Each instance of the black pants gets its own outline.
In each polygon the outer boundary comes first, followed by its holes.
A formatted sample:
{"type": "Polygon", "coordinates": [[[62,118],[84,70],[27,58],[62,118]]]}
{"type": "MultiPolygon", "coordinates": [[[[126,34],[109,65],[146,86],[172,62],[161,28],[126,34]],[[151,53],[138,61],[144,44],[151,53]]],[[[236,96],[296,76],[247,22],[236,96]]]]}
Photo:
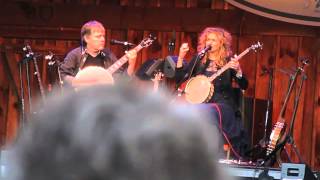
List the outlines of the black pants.
{"type": "MultiPolygon", "coordinates": [[[[240,112],[236,112],[229,106],[225,104],[219,104],[211,103],[209,104],[202,104],[198,106],[203,109],[204,109],[209,112],[212,117],[212,121],[211,122],[216,126],[217,126],[221,133],[220,132],[221,138],[220,145],[222,151],[223,144],[230,142],[233,148],[236,152],[239,155],[243,158],[245,158],[244,155],[248,148],[249,147],[248,142],[248,136],[245,129],[244,128],[241,118],[241,114],[240,112]]],[[[236,154],[234,158],[237,158],[236,154]]]]}

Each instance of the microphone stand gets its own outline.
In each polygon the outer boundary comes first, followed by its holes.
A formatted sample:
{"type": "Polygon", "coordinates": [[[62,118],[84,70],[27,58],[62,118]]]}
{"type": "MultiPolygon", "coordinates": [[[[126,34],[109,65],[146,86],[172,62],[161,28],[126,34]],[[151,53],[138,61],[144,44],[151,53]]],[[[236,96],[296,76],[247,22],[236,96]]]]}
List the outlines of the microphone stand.
{"type": "Polygon", "coordinates": [[[182,84],[183,83],[186,81],[190,80],[195,67],[204,56],[205,56],[206,53],[207,52],[202,50],[199,54],[197,54],[195,61],[195,62],[192,67],[190,71],[191,72],[187,72],[184,77],[180,80],[180,82],[176,84],[176,87],[174,93],[175,95],[178,91],[178,96],[180,96],[185,93],[184,90],[179,89],[179,88],[182,84]]]}
{"type": "Polygon", "coordinates": [[[172,55],[173,55],[173,54],[175,47],[175,39],[173,39],[169,41],[168,44],[168,53],[172,55]]]}
{"type": "Polygon", "coordinates": [[[268,93],[267,108],[265,116],[264,130],[264,134],[263,138],[260,143],[261,148],[262,147],[265,147],[267,143],[267,134],[268,124],[270,113],[272,94],[273,84],[273,71],[272,67],[269,71],[268,69],[269,78],[268,89],[268,93]]]}
{"type": "Polygon", "coordinates": [[[25,58],[24,59],[24,63],[23,61],[24,65],[25,63],[26,73],[27,87],[29,107],[29,112],[32,112],[33,109],[32,104],[32,98],[31,93],[30,82],[29,67],[29,60],[32,60],[28,57],[27,57],[25,58]]]}
{"type": "MultiPolygon", "coordinates": [[[[264,129],[264,134],[262,139],[255,145],[249,150],[246,153],[246,155],[249,155],[257,149],[259,150],[256,155],[258,157],[262,154],[260,153],[264,153],[265,148],[268,143],[267,134],[268,124],[270,116],[271,101],[272,97],[273,81],[273,69],[271,68],[269,69],[265,69],[263,73],[261,75],[265,74],[265,73],[269,75],[268,88],[267,107],[265,114],[264,129]]],[[[252,157],[254,157],[253,155],[252,157]]]]}
{"type": "Polygon", "coordinates": [[[200,60],[204,57],[203,56],[201,57],[198,55],[197,54],[195,61],[195,62],[192,67],[190,72],[187,72],[181,80],[177,83],[176,84],[174,92],[173,90],[173,95],[176,96],[180,97],[185,93],[184,89],[180,89],[179,87],[185,82],[189,80],[191,77],[193,72],[196,65],[199,61],[200,60]]]}
{"type": "Polygon", "coordinates": [[[22,66],[25,60],[25,58],[23,59],[18,63],[19,73],[20,89],[20,109],[21,107],[20,111],[21,115],[20,113],[20,127],[22,130],[24,126],[26,121],[25,116],[26,118],[25,113],[25,108],[24,91],[23,83],[22,70],[22,66]]]}
{"type": "Polygon", "coordinates": [[[60,61],[56,58],[54,57],[56,57],[53,53],[49,52],[51,53],[47,56],[45,57],[49,60],[48,65],[50,67],[55,67],[57,68],[58,80],[60,82],[58,82],[61,93],[62,96],[63,94],[63,82],[62,80],[60,67],[61,65],[60,61]]]}
{"type": "Polygon", "coordinates": [[[60,69],[61,63],[60,63],[58,64],[57,65],[57,69],[59,84],[59,86],[61,90],[61,94],[63,95],[63,81],[61,75],[61,70],[60,69]]]}
{"type": "Polygon", "coordinates": [[[299,87],[298,92],[295,98],[294,104],[294,108],[292,117],[290,123],[289,132],[286,138],[288,144],[290,144],[293,148],[293,149],[298,157],[299,161],[299,163],[303,163],[303,161],[301,155],[298,150],[296,145],[294,141],[293,135],[294,125],[296,118],[297,111],[298,109],[299,101],[301,94],[304,81],[308,78],[307,77],[305,74],[306,73],[302,73],[302,78],[299,87]]]}

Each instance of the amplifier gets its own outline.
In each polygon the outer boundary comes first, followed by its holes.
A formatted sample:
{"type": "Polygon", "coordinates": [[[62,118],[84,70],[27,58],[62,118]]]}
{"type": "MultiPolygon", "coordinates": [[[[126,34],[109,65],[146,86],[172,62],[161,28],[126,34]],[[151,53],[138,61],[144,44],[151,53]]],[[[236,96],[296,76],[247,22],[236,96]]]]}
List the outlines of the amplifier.
{"type": "Polygon", "coordinates": [[[264,173],[268,173],[266,174],[274,179],[281,179],[281,170],[278,168],[269,168],[245,166],[226,165],[225,167],[226,167],[225,169],[228,174],[232,176],[241,178],[242,179],[258,179],[261,174],[264,173]]]}
{"type": "Polygon", "coordinates": [[[318,173],[311,171],[309,167],[308,166],[304,164],[282,163],[281,166],[281,170],[280,168],[276,168],[258,167],[250,165],[240,165],[245,163],[243,162],[238,163],[240,164],[231,164],[221,163],[221,160],[220,162],[221,166],[224,168],[229,175],[242,179],[254,179],[267,180],[271,179],[288,180],[316,180],[320,178],[320,177],[317,177],[318,173]]]}

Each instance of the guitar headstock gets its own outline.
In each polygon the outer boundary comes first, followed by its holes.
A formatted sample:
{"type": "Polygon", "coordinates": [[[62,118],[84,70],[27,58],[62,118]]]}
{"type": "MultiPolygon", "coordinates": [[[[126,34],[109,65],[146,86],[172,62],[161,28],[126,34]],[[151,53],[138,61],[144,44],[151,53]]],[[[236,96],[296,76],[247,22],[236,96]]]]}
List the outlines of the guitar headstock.
{"type": "Polygon", "coordinates": [[[145,47],[147,47],[151,45],[156,39],[156,37],[153,37],[150,33],[149,37],[146,38],[141,41],[140,46],[145,47]]]}
{"type": "Polygon", "coordinates": [[[30,46],[31,45],[26,44],[28,45],[25,45],[22,49],[25,54],[26,57],[32,57],[34,54],[30,46]]]}
{"type": "Polygon", "coordinates": [[[258,49],[262,49],[263,44],[258,41],[258,42],[250,46],[250,49],[256,51],[258,49]]]}
{"type": "Polygon", "coordinates": [[[302,71],[304,71],[304,69],[308,64],[309,66],[309,59],[305,57],[300,57],[297,59],[301,61],[301,66],[297,67],[302,71]]]}

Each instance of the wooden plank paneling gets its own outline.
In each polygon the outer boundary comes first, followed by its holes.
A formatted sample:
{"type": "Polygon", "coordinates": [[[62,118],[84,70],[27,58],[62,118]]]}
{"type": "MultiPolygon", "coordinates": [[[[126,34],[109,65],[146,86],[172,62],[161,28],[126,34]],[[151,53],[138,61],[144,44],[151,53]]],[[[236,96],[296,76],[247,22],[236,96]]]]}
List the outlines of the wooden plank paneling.
{"type": "Polygon", "coordinates": [[[313,132],[312,147],[308,147],[312,149],[312,166],[316,169],[320,170],[320,125],[320,62],[320,55],[318,54],[317,53],[316,60],[316,76],[315,87],[316,85],[315,92],[314,105],[313,128],[313,132]]]}
{"type": "Polygon", "coordinates": [[[157,7],[169,7],[174,8],[175,6],[175,1],[173,0],[159,0],[159,6],[157,7]]]}
{"type": "Polygon", "coordinates": [[[307,26],[300,25],[282,22],[273,20],[259,16],[253,15],[249,13],[245,12],[243,12],[244,14],[244,18],[245,22],[243,23],[242,32],[246,34],[256,34],[277,35],[281,35],[302,36],[313,36],[318,33],[320,28],[319,27],[315,27],[311,28],[307,26]],[[246,23],[246,22],[250,22],[251,23],[246,23]]]}
{"type": "MultiPolygon", "coordinates": [[[[289,120],[289,124],[293,123],[293,129],[292,127],[293,137],[294,143],[295,143],[299,152],[302,152],[302,159],[305,159],[303,154],[305,153],[301,150],[301,144],[303,140],[300,137],[302,132],[304,132],[303,125],[303,105],[305,102],[305,97],[307,96],[304,96],[306,88],[305,81],[304,82],[300,97],[297,103],[298,103],[298,107],[295,119],[291,113],[291,117],[289,120]]],[[[302,74],[298,76],[297,81],[295,86],[295,90],[293,93],[294,96],[291,98],[297,98],[300,85],[304,76],[303,74],[302,74]]],[[[297,61],[297,66],[301,66],[302,63],[300,62],[299,57],[301,56],[299,50],[302,46],[302,39],[300,36],[299,41],[299,48],[297,51],[298,57],[297,55],[296,63],[297,61]]],[[[299,162],[298,156],[292,148],[291,157],[294,162],[299,162]]],[[[305,135],[303,139],[307,140],[310,136],[309,132],[304,134],[305,135]]],[[[293,145],[290,141],[289,143],[292,147],[293,145]]],[[[305,65],[305,69],[308,71],[307,67],[305,65]]],[[[310,98],[311,97],[313,95],[309,94],[310,98]]]]}
{"type": "MultiPolygon", "coordinates": [[[[240,64],[243,72],[246,76],[248,78],[249,84],[248,88],[245,92],[245,96],[250,97],[254,97],[255,91],[255,86],[256,68],[257,54],[252,51],[253,52],[250,52],[241,59],[239,61],[240,64]]],[[[239,37],[239,47],[237,55],[238,54],[239,54],[245,50],[249,47],[256,42],[257,42],[258,38],[257,37],[249,36],[239,37]]]]}
{"type": "MultiPolygon", "coordinates": [[[[19,115],[18,92],[19,94],[18,85],[18,81],[19,83],[17,76],[18,73],[16,59],[14,59],[14,55],[12,53],[8,52],[6,48],[5,49],[5,54],[7,62],[7,66],[3,66],[7,69],[1,73],[5,73],[5,77],[7,77],[7,87],[6,87],[8,91],[6,99],[6,107],[4,107],[4,111],[6,109],[5,116],[7,119],[5,122],[6,136],[4,141],[8,143],[13,142],[17,134],[19,127],[19,115]],[[9,77],[12,76],[12,78],[9,77]]],[[[6,59],[1,59],[4,60],[6,59]]]]}
{"type": "Polygon", "coordinates": [[[142,57],[142,62],[146,62],[144,61],[151,59],[156,59],[161,58],[162,52],[162,43],[161,45],[162,39],[162,33],[157,31],[144,31],[145,37],[150,35],[151,34],[157,37],[157,40],[154,41],[153,44],[146,49],[144,49],[142,57]]]}
{"type": "Polygon", "coordinates": [[[306,91],[301,95],[305,99],[303,103],[299,102],[300,107],[303,108],[303,113],[301,116],[301,123],[298,123],[298,125],[301,125],[301,129],[300,134],[296,134],[296,139],[300,140],[300,144],[299,148],[302,154],[305,161],[310,165],[312,158],[312,149],[309,147],[312,147],[313,124],[314,124],[313,120],[314,110],[314,103],[316,88],[316,84],[314,80],[317,79],[316,73],[317,71],[317,63],[316,54],[313,54],[308,46],[309,45],[314,43],[314,39],[306,37],[302,39],[301,45],[299,51],[299,57],[305,57],[310,59],[310,65],[306,67],[306,73],[307,79],[304,86],[306,91]]]}
{"type": "Polygon", "coordinates": [[[187,5],[187,0],[175,0],[175,6],[173,7],[178,8],[185,8],[187,5]]]}
{"type": "MultiPolygon", "coordinates": [[[[39,37],[54,38],[66,38],[77,39],[78,35],[79,29],[84,22],[92,19],[96,19],[100,21],[107,27],[111,27],[114,29],[129,29],[150,30],[169,31],[174,28],[178,31],[189,31],[198,32],[207,26],[218,26],[225,27],[233,33],[241,31],[242,34],[274,34],[305,36],[315,36],[320,32],[320,28],[314,28],[298,25],[289,24],[275,21],[265,18],[252,15],[239,10],[206,9],[196,8],[176,8],[169,6],[162,7],[150,6],[143,7],[100,5],[101,6],[91,5],[71,4],[52,4],[49,8],[53,15],[46,19],[37,14],[33,16],[25,12],[14,3],[10,3],[0,7],[0,16],[12,18],[0,18],[0,33],[6,37],[12,37],[18,34],[21,37],[30,37],[34,38],[39,37]],[[82,12],[78,13],[67,14],[71,10],[75,12],[82,12]],[[14,31],[11,30],[14,25],[14,31]]],[[[41,4],[33,4],[31,7],[40,12],[41,4]]],[[[193,1],[187,1],[187,7],[196,7],[193,1]]],[[[179,2],[181,7],[185,4],[183,2],[179,2]]]]}
{"type": "MultiPolygon", "coordinates": [[[[279,44],[277,52],[277,57],[275,67],[275,75],[273,99],[274,99],[273,106],[273,124],[276,122],[280,112],[284,99],[284,97],[286,93],[288,88],[288,84],[290,77],[291,76],[289,76],[296,67],[297,52],[298,46],[298,39],[294,37],[288,37],[284,36],[286,37],[278,37],[277,43],[279,44]],[[286,72],[288,73],[283,73],[286,72]]],[[[292,114],[292,107],[293,101],[290,101],[292,98],[290,98],[289,102],[288,103],[288,107],[286,113],[286,118],[288,121],[288,115],[292,114]]]]}
{"type": "Polygon", "coordinates": [[[197,0],[187,0],[187,8],[192,8],[197,7],[197,0]]]}
{"type": "Polygon", "coordinates": [[[179,46],[178,44],[179,49],[182,43],[188,43],[189,48],[189,52],[187,54],[185,58],[186,60],[190,61],[193,56],[197,53],[197,48],[198,34],[196,33],[186,32],[182,32],[181,35],[181,42],[179,46]]]}
{"type": "MultiPolygon", "coordinates": [[[[294,73],[297,66],[297,60],[298,52],[297,52],[299,45],[298,46],[299,39],[296,37],[290,37],[284,36],[279,39],[278,54],[275,66],[275,78],[274,87],[273,100],[274,98],[273,105],[273,124],[275,124],[280,113],[288,87],[288,84],[290,77],[288,74],[281,72],[285,71],[290,74],[294,73]]],[[[285,119],[287,126],[287,130],[290,123],[291,118],[293,111],[293,99],[295,92],[296,88],[294,88],[291,94],[288,102],[286,108],[285,115],[285,119]]],[[[291,147],[287,146],[286,148],[289,154],[291,154],[291,147]]]]}
{"type": "MultiPolygon", "coordinates": [[[[5,138],[7,133],[7,121],[9,120],[7,116],[7,110],[9,98],[9,83],[7,75],[5,72],[4,65],[4,60],[2,56],[0,56],[0,86],[1,84],[0,91],[0,147],[4,145],[6,141],[5,142],[5,138]]],[[[4,53],[4,49],[3,51],[2,49],[0,53],[4,53]]]]}
{"type": "Polygon", "coordinates": [[[211,0],[198,0],[197,3],[197,7],[200,8],[211,8],[211,4],[212,4],[211,0]]]}
{"type": "MultiPolygon", "coordinates": [[[[262,50],[258,50],[257,55],[257,61],[255,83],[255,94],[254,98],[255,98],[254,104],[253,115],[253,127],[252,131],[253,143],[257,143],[264,138],[265,118],[266,113],[267,109],[266,104],[262,107],[263,103],[267,103],[269,90],[271,91],[271,101],[270,108],[272,107],[272,94],[274,82],[274,77],[270,85],[270,79],[274,74],[273,70],[275,65],[277,49],[277,38],[274,36],[262,36],[257,39],[263,44],[262,50]]],[[[273,114],[271,108],[269,111],[269,117],[267,126],[266,137],[268,141],[270,131],[270,127],[272,123],[271,115],[273,114]]]]}
{"type": "MultiPolygon", "coordinates": [[[[128,42],[131,42],[137,45],[144,39],[143,35],[143,31],[140,31],[128,30],[127,35],[128,39],[127,37],[128,42]]],[[[142,52],[140,52],[142,51],[138,52],[135,66],[135,70],[137,70],[140,66],[142,63],[142,52]]]]}
{"type": "Polygon", "coordinates": [[[9,98],[7,110],[8,114],[7,119],[8,117],[7,125],[6,130],[7,128],[6,136],[6,140],[7,144],[13,143],[15,139],[19,130],[19,116],[18,112],[17,105],[18,100],[16,96],[13,92],[12,86],[9,86],[9,98]]]}
{"type": "Polygon", "coordinates": [[[262,50],[258,50],[257,55],[257,66],[256,71],[257,71],[256,75],[255,88],[256,86],[255,94],[255,98],[262,99],[268,99],[268,95],[269,83],[270,76],[268,72],[265,72],[265,70],[270,70],[274,68],[275,60],[276,60],[277,40],[275,36],[263,36],[259,38],[259,40],[263,45],[262,50]]]}
{"type": "Polygon", "coordinates": [[[225,7],[226,2],[223,0],[212,0],[211,4],[211,8],[214,9],[224,9],[225,7]]]}

